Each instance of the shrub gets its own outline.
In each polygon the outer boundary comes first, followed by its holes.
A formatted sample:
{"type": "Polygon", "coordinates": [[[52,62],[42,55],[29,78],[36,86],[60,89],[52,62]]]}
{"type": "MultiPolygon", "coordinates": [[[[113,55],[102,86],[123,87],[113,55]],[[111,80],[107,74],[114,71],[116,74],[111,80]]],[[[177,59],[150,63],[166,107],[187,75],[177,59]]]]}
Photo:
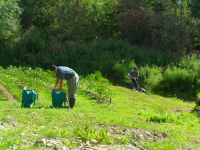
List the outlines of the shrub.
{"type": "Polygon", "coordinates": [[[139,69],[139,81],[141,86],[143,86],[146,90],[155,91],[155,93],[158,89],[158,85],[161,80],[162,80],[162,70],[163,72],[162,68],[155,66],[154,66],[151,68],[147,66],[145,67],[143,67],[139,69]]]}
{"type": "Polygon", "coordinates": [[[173,94],[182,93],[186,93],[191,96],[191,95],[196,96],[196,91],[198,87],[197,85],[198,77],[196,74],[193,74],[189,72],[185,69],[181,69],[176,67],[172,68],[168,67],[165,72],[163,76],[162,82],[161,80],[159,84],[159,89],[166,92],[175,93],[173,94]]]}
{"type": "MultiPolygon", "coordinates": [[[[171,7],[169,3],[163,2],[155,2],[153,8],[145,8],[144,4],[140,8],[136,1],[132,0],[128,1],[124,0],[121,0],[118,5],[119,14],[118,17],[118,23],[119,29],[121,33],[121,38],[128,40],[132,44],[145,47],[148,47],[148,49],[152,49],[157,51],[171,53],[180,53],[188,47],[190,46],[190,39],[193,39],[193,34],[198,35],[194,32],[188,26],[183,23],[183,18],[180,22],[180,19],[176,13],[170,11],[171,7]]],[[[191,24],[189,20],[188,18],[188,24],[191,24]]]]}
{"type": "Polygon", "coordinates": [[[0,65],[4,67],[11,65],[12,65],[12,61],[17,59],[15,58],[13,49],[10,45],[6,44],[4,44],[0,42],[0,49],[1,53],[0,58],[0,65]]]}
{"type": "Polygon", "coordinates": [[[168,123],[173,122],[177,122],[178,121],[178,117],[168,112],[160,112],[162,113],[152,115],[147,118],[146,120],[150,122],[154,122],[161,123],[170,122],[168,123]]]}
{"type": "Polygon", "coordinates": [[[186,69],[190,71],[190,73],[194,73],[199,75],[200,73],[200,62],[198,54],[190,54],[192,55],[188,55],[182,58],[180,62],[179,67],[182,69],[186,69]]]}
{"type": "MultiPolygon", "coordinates": [[[[120,13],[118,18],[119,22],[119,30],[121,31],[121,35],[122,39],[126,39],[131,43],[135,45],[145,45],[149,37],[151,32],[149,31],[151,30],[149,27],[148,23],[150,18],[151,12],[150,10],[146,9],[133,8],[128,11],[123,13],[120,13]]],[[[132,4],[130,2],[127,7],[128,7],[132,4]]]]}

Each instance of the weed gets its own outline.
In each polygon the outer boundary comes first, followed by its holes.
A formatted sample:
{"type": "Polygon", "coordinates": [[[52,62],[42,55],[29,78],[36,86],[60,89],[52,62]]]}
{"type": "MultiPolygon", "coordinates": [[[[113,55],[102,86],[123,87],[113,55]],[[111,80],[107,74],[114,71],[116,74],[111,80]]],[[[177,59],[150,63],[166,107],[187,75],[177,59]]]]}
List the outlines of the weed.
{"type": "Polygon", "coordinates": [[[3,97],[2,92],[2,90],[0,90],[0,101],[5,101],[6,99],[7,98],[3,97]]]}
{"type": "Polygon", "coordinates": [[[129,142],[129,139],[127,137],[123,136],[119,137],[121,138],[115,138],[115,141],[120,144],[124,144],[124,145],[129,142]]]}
{"type": "Polygon", "coordinates": [[[91,141],[89,140],[95,139],[100,143],[104,142],[108,144],[110,143],[110,139],[107,133],[102,129],[99,131],[98,132],[95,128],[93,131],[91,127],[86,125],[85,127],[81,126],[80,128],[77,124],[77,126],[74,130],[74,133],[78,135],[81,139],[84,142],[91,141]]]}
{"type": "Polygon", "coordinates": [[[164,111],[164,112],[158,114],[152,115],[154,116],[149,116],[147,119],[147,121],[161,123],[169,122],[167,123],[176,122],[178,120],[176,116],[168,112],[164,111]]]}

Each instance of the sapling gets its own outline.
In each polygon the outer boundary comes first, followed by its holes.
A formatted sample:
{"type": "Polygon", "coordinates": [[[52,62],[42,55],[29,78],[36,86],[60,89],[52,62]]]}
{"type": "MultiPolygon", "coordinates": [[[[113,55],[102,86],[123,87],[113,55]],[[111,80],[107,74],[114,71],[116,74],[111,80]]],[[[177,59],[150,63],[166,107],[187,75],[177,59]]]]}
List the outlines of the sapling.
{"type": "Polygon", "coordinates": [[[105,85],[100,84],[99,83],[96,87],[95,91],[100,95],[101,98],[102,96],[102,95],[105,90],[105,85]]]}
{"type": "Polygon", "coordinates": [[[114,93],[112,90],[108,89],[105,91],[105,97],[110,99],[110,104],[112,100],[112,97],[114,93]]]}
{"type": "Polygon", "coordinates": [[[92,76],[88,76],[87,79],[88,80],[87,89],[85,90],[89,89],[91,91],[95,84],[94,79],[94,77],[92,76]]]}

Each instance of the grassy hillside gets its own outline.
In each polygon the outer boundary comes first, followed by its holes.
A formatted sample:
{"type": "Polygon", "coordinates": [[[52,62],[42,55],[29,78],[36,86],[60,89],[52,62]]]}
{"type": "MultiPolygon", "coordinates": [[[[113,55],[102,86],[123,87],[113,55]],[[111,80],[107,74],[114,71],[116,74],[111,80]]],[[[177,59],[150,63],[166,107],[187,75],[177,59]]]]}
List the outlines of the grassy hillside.
{"type": "Polygon", "coordinates": [[[142,94],[127,88],[116,86],[112,86],[107,80],[103,78],[99,72],[80,78],[80,87],[77,96],[77,102],[75,108],[71,110],[54,108],[52,107],[51,96],[51,89],[54,85],[55,78],[51,72],[40,69],[33,70],[30,68],[22,68],[10,67],[6,69],[0,68],[0,149],[60,149],[72,147],[73,148],[81,148],[85,147],[100,149],[112,148],[113,149],[137,149],[141,148],[148,149],[199,149],[200,137],[200,123],[197,113],[191,113],[195,106],[195,103],[189,103],[176,99],[165,98],[153,95],[142,94]],[[39,96],[35,108],[29,109],[25,108],[21,108],[22,90],[25,86],[34,90],[39,96]]]}

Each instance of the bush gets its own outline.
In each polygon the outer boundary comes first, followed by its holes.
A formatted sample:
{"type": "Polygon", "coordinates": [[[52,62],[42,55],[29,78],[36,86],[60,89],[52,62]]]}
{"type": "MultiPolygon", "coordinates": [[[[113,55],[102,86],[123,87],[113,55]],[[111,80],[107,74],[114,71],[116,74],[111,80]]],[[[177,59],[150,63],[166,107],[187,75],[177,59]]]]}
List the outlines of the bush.
{"type": "Polygon", "coordinates": [[[170,93],[177,94],[182,93],[186,93],[191,96],[196,96],[196,91],[198,88],[197,81],[198,83],[198,76],[189,72],[185,69],[182,69],[175,67],[171,69],[172,68],[168,67],[165,72],[163,76],[163,78],[161,82],[160,80],[159,87],[160,91],[164,91],[170,93]]]}
{"type": "Polygon", "coordinates": [[[198,74],[199,76],[200,72],[200,62],[198,54],[190,54],[192,55],[188,55],[182,58],[180,62],[179,67],[182,69],[186,69],[190,71],[192,73],[198,74]]]}
{"type": "Polygon", "coordinates": [[[139,77],[140,85],[144,87],[147,90],[156,92],[157,91],[159,87],[158,86],[159,82],[161,81],[163,77],[161,76],[163,76],[162,73],[163,69],[159,67],[155,66],[154,66],[151,68],[147,66],[145,67],[143,67],[139,69],[140,76],[139,77]]]}
{"type": "MultiPolygon", "coordinates": [[[[176,13],[168,11],[172,9],[169,3],[163,4],[166,2],[158,3],[158,9],[163,6],[163,10],[156,10],[155,8],[149,9],[151,8],[145,8],[145,6],[139,7],[136,1],[132,0],[128,1],[124,0],[121,0],[118,5],[119,14],[118,17],[118,22],[119,30],[121,33],[121,39],[127,39],[131,44],[146,47],[157,51],[171,53],[182,53],[182,51],[190,47],[191,42],[195,36],[197,37],[196,31],[192,30],[190,27],[183,23],[183,21],[178,17],[176,13]]],[[[191,22],[187,17],[188,24],[191,24],[192,20],[191,22]]],[[[196,43],[198,45],[198,39],[196,43]]]]}
{"type": "Polygon", "coordinates": [[[16,60],[16,58],[14,54],[13,48],[9,45],[8,44],[4,44],[0,42],[0,53],[1,51],[0,60],[0,65],[4,67],[11,65],[12,65],[11,61],[12,62],[16,60]]]}
{"type": "Polygon", "coordinates": [[[147,121],[152,122],[160,123],[164,123],[168,122],[169,123],[178,121],[178,118],[174,115],[170,113],[166,112],[161,112],[163,113],[152,115],[154,116],[149,116],[147,119],[147,121]]]}

